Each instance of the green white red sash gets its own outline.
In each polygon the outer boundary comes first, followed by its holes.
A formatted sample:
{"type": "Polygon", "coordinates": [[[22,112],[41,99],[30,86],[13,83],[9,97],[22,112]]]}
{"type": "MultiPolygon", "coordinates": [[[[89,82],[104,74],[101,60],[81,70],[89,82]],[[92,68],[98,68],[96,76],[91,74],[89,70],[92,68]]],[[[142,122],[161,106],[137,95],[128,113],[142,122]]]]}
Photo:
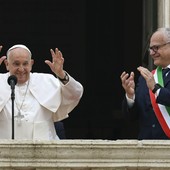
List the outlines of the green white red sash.
{"type": "MultiPolygon", "coordinates": [[[[157,103],[156,102],[155,94],[153,94],[151,90],[149,90],[151,102],[155,113],[158,120],[160,124],[166,135],[170,138],[170,107],[165,106],[157,103]]],[[[162,68],[158,67],[157,66],[156,70],[153,70],[154,78],[156,83],[159,83],[163,88],[164,86],[164,84],[162,76],[162,68]]]]}

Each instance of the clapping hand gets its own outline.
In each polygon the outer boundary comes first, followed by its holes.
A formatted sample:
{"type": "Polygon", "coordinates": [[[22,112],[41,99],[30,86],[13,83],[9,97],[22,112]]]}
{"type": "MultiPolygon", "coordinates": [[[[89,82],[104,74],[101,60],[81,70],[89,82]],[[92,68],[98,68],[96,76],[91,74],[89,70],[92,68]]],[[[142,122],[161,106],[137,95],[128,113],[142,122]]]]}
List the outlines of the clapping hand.
{"type": "Polygon", "coordinates": [[[124,71],[121,75],[120,78],[121,78],[122,86],[124,89],[128,97],[132,99],[134,95],[135,91],[135,87],[134,76],[134,72],[131,72],[130,75],[124,71]]]}

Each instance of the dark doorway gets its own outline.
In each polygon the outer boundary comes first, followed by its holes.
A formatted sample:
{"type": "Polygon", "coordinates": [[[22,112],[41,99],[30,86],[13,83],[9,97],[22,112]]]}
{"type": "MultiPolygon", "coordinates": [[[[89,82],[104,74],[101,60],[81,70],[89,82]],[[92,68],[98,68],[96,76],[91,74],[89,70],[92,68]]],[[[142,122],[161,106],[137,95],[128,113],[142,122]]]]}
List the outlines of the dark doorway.
{"type": "MultiPolygon", "coordinates": [[[[70,113],[70,117],[63,121],[66,129],[66,135],[68,139],[111,139],[136,138],[136,131],[131,124],[130,124],[123,119],[121,113],[121,102],[124,96],[124,92],[121,86],[120,75],[123,70],[136,72],[136,67],[141,64],[142,44],[142,0],[135,0],[127,1],[121,0],[117,1],[109,0],[99,0],[97,1],[89,0],[17,0],[13,1],[9,0],[0,1],[0,9],[1,13],[0,18],[1,22],[0,35],[0,42],[4,47],[1,53],[3,55],[10,46],[20,43],[27,45],[31,49],[35,63],[32,71],[43,72],[51,72],[44,60],[51,57],[48,49],[57,47],[62,51],[65,59],[65,70],[76,79],[81,82],[84,87],[84,95],[78,106],[70,113]]],[[[1,65],[1,72],[5,71],[4,65],[1,65]]],[[[133,125],[136,127],[136,121],[133,125]]]]}

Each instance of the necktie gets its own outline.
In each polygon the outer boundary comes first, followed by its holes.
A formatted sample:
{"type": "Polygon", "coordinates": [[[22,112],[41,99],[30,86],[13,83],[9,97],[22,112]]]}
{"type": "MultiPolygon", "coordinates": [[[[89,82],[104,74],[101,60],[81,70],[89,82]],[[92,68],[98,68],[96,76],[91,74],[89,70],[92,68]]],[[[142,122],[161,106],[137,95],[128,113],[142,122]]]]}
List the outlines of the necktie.
{"type": "Polygon", "coordinates": [[[164,68],[166,69],[162,69],[163,78],[164,84],[165,85],[166,84],[168,80],[167,77],[167,73],[169,73],[170,69],[170,68],[164,68]]]}
{"type": "Polygon", "coordinates": [[[170,70],[170,68],[164,68],[166,69],[162,69],[163,79],[166,78],[167,74],[170,70]]]}

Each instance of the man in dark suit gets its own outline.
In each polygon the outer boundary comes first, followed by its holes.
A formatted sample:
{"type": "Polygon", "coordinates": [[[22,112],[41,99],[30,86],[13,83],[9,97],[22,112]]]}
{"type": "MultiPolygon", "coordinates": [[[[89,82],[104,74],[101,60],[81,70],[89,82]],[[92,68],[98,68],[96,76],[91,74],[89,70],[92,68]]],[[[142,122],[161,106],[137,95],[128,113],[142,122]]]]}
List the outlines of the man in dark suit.
{"type": "Polygon", "coordinates": [[[125,97],[122,104],[122,110],[125,115],[132,118],[139,118],[139,129],[140,127],[138,138],[139,140],[146,139],[169,139],[170,137],[170,94],[170,72],[169,74],[170,68],[170,28],[158,28],[152,35],[150,41],[149,53],[153,60],[154,64],[157,68],[153,71],[149,71],[148,69],[141,66],[137,68],[141,75],[138,81],[137,86],[135,86],[134,76],[134,72],[131,72],[130,75],[124,71],[121,76],[122,85],[125,91],[125,97]],[[164,75],[161,73],[165,72],[164,75]]]}

